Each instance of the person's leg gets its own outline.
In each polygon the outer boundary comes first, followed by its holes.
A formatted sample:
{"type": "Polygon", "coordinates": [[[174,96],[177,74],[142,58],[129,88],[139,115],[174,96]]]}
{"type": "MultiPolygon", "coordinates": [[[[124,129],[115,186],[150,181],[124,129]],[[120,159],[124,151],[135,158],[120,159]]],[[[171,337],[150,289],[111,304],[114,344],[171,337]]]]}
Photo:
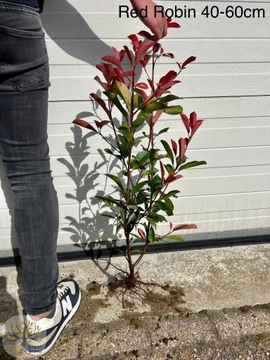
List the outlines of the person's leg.
{"type": "Polygon", "coordinates": [[[10,5],[0,0],[0,152],[8,178],[14,193],[14,224],[17,236],[22,263],[22,296],[24,309],[31,315],[46,314],[54,307],[56,300],[56,291],[58,276],[58,267],[56,249],[56,245],[58,229],[58,202],[52,180],[48,153],[47,130],[48,78],[48,62],[43,32],[38,12],[25,6],[10,5]]]}
{"type": "Polygon", "coordinates": [[[12,355],[18,354],[18,348],[34,355],[43,355],[50,350],[66,325],[76,313],[81,300],[81,294],[79,286],[75,280],[67,279],[57,283],[58,277],[58,265],[56,247],[58,228],[58,202],[52,180],[49,159],[47,139],[47,114],[49,81],[48,76],[48,61],[44,37],[38,12],[26,5],[12,5],[7,2],[0,0],[0,152],[8,178],[14,193],[14,222],[22,261],[23,275],[22,281],[23,293],[23,306],[27,313],[23,321],[13,317],[7,327],[3,339],[4,348],[12,355]],[[13,328],[24,329],[22,340],[19,344],[8,335],[13,328]]]}

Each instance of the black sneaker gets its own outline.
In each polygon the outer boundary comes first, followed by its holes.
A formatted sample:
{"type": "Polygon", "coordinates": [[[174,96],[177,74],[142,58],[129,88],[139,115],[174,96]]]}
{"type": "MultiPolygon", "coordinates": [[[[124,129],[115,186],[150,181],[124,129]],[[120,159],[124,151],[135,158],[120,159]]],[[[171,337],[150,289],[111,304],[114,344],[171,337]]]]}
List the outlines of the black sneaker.
{"type": "Polygon", "coordinates": [[[50,318],[44,318],[37,321],[33,320],[28,314],[26,323],[29,324],[26,330],[36,328],[35,332],[28,330],[24,340],[24,348],[27,353],[39,356],[43,355],[49,351],[55,343],[65,326],[75,314],[79,306],[81,298],[81,294],[78,283],[71,279],[67,279],[58,283],[57,290],[58,294],[56,303],[55,314],[50,318]]]}

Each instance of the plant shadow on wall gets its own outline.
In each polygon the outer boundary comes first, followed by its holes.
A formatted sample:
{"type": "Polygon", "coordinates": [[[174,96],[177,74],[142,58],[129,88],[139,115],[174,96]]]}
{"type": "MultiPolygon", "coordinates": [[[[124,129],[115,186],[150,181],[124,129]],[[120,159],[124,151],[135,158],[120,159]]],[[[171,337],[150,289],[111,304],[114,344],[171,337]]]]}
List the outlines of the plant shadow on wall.
{"type": "MultiPolygon", "coordinates": [[[[119,273],[109,284],[109,289],[121,293],[123,306],[127,297],[145,299],[150,297],[161,300],[155,290],[165,291],[165,298],[176,308],[172,295],[176,291],[171,286],[142,280],[138,272],[138,267],[149,246],[155,242],[170,241],[183,241],[182,237],[174,232],[189,229],[196,229],[196,224],[174,224],[165,217],[174,215],[174,199],[178,198],[179,190],[172,187],[174,183],[183,177],[182,172],[187,169],[206,164],[205,161],[188,161],[186,154],[189,145],[195,133],[202,123],[194,112],[188,117],[178,103],[179,97],[173,94],[170,89],[180,83],[179,76],[189,63],[196,59],[193,55],[181,63],[174,59],[174,54],[165,52],[160,43],[156,43],[151,34],[146,31],[138,32],[139,37],[135,34],[129,35],[132,45],[132,49],[125,45],[120,51],[112,47],[113,55],[104,56],[97,68],[102,74],[103,78],[96,76],[96,80],[103,89],[103,94],[91,93],[91,98],[103,111],[103,116],[90,123],[82,119],[75,119],[74,123],[89,130],[93,134],[101,138],[108,145],[100,154],[104,164],[107,154],[114,159],[114,165],[106,174],[108,182],[115,191],[96,196],[106,209],[105,215],[117,222],[117,233],[124,237],[125,245],[122,253],[127,262],[127,270],[113,265],[119,273]],[[176,116],[179,120],[179,133],[182,127],[187,136],[170,139],[169,127],[162,127],[163,122],[158,120],[164,114],[169,117],[176,116]],[[157,65],[160,59],[167,59],[176,70],[170,70],[161,77],[157,75],[157,65]],[[164,234],[159,234],[160,230],[158,224],[167,223],[168,231],[164,234]],[[134,248],[136,241],[143,245],[140,250],[134,248]],[[143,71],[144,77],[139,82],[137,74],[143,71]]],[[[168,19],[168,28],[177,28],[178,24],[168,19]]],[[[101,164],[97,164],[91,176],[96,177],[95,172],[101,164]]]]}
{"type": "MultiPolygon", "coordinates": [[[[91,255],[94,248],[105,244],[107,248],[113,250],[115,246],[113,239],[113,235],[115,226],[112,222],[106,221],[102,215],[105,206],[98,201],[93,195],[93,193],[104,196],[106,187],[106,183],[101,187],[100,182],[98,181],[101,171],[110,172],[115,165],[115,161],[111,162],[100,150],[97,150],[101,160],[94,163],[90,168],[88,163],[84,162],[90,154],[90,148],[88,140],[94,135],[90,133],[83,135],[81,128],[75,126],[71,128],[74,138],[74,142],[66,142],[66,148],[70,161],[66,158],[59,158],[58,161],[65,165],[68,170],[67,174],[75,185],[73,193],[66,193],[66,198],[75,202],[76,216],[67,216],[66,218],[70,225],[61,229],[71,234],[70,238],[75,246],[82,248],[86,254],[91,255]],[[111,241],[106,240],[111,239],[111,241]]],[[[92,116],[92,113],[81,113],[80,116],[92,116]]]]}

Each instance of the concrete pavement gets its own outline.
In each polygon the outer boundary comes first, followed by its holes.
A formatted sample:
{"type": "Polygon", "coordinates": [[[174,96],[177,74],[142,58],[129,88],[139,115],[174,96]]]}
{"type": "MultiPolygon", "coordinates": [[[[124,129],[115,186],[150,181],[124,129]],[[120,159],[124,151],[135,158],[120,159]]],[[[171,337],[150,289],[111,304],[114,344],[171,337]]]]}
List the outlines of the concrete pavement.
{"type": "MultiPolygon", "coordinates": [[[[236,246],[225,248],[195,250],[150,254],[145,256],[140,268],[141,279],[163,283],[168,283],[182,289],[185,295],[178,298],[184,313],[179,314],[162,307],[138,303],[135,307],[123,309],[121,302],[114,296],[107,297],[105,283],[118,272],[113,266],[109,266],[104,258],[98,261],[86,260],[60,263],[60,277],[73,277],[80,283],[83,293],[82,305],[78,313],[67,327],[51,352],[41,359],[70,359],[161,359],[229,359],[270,359],[270,305],[270,255],[270,245],[260,245],[236,246]],[[97,292],[93,291],[93,281],[102,285],[97,292]]],[[[21,312],[21,307],[17,290],[17,272],[15,267],[0,268],[1,324],[5,323],[9,318],[21,312]]],[[[125,260],[116,256],[112,261],[118,267],[125,267],[125,260]]],[[[0,358],[4,360],[6,355],[1,349],[0,358]]]]}

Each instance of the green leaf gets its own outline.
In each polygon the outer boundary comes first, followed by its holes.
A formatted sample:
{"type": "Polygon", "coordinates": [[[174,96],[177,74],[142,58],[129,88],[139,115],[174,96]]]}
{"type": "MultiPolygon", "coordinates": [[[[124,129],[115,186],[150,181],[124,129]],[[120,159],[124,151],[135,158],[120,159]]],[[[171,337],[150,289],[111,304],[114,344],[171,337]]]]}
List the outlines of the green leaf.
{"type": "Polygon", "coordinates": [[[122,208],[120,208],[119,214],[120,220],[121,218],[124,222],[125,218],[125,210],[122,208]]]}
{"type": "Polygon", "coordinates": [[[162,178],[161,180],[160,176],[156,175],[152,178],[154,179],[151,179],[149,183],[151,190],[152,193],[161,189],[162,185],[162,178]]]}
{"type": "Polygon", "coordinates": [[[164,112],[171,115],[177,115],[183,112],[183,110],[182,106],[178,105],[174,105],[176,106],[170,106],[165,109],[164,112]]]}
{"type": "Polygon", "coordinates": [[[138,161],[140,167],[144,166],[147,163],[149,159],[150,154],[149,151],[143,151],[139,152],[136,156],[136,161],[138,161]]]}
{"type": "Polygon", "coordinates": [[[167,208],[168,209],[166,213],[167,213],[168,216],[172,216],[173,214],[174,206],[173,202],[168,198],[170,197],[164,197],[164,200],[166,204],[167,208]]]}
{"type": "Polygon", "coordinates": [[[111,155],[114,155],[112,151],[108,148],[105,148],[104,151],[105,152],[111,155]]]}
{"type": "Polygon", "coordinates": [[[164,140],[161,140],[161,142],[168,156],[171,161],[172,165],[174,165],[174,155],[169,144],[164,140]]]}
{"type": "Polygon", "coordinates": [[[179,168],[179,171],[190,168],[198,166],[208,164],[204,161],[193,161],[186,163],[179,168]]]}
{"type": "Polygon", "coordinates": [[[182,242],[186,241],[180,236],[176,235],[169,235],[165,237],[164,240],[168,239],[170,240],[174,240],[182,242]]]}
{"type": "Polygon", "coordinates": [[[119,207],[120,208],[125,208],[123,203],[119,200],[117,200],[113,198],[110,196],[104,197],[100,196],[96,196],[94,197],[100,200],[106,204],[107,206],[112,207],[110,206],[115,205],[119,207]]]}
{"type": "Polygon", "coordinates": [[[122,124],[118,129],[125,138],[129,141],[131,141],[133,137],[133,134],[131,130],[127,124],[122,124]]]}
{"type": "Polygon", "coordinates": [[[143,204],[147,207],[148,207],[148,195],[147,193],[143,191],[138,191],[140,192],[137,192],[136,198],[136,202],[138,205],[143,204]]]}
{"type": "Polygon", "coordinates": [[[172,165],[168,164],[167,165],[166,163],[165,168],[169,174],[172,174],[174,171],[174,169],[172,165]]]}
{"type": "Polygon", "coordinates": [[[137,119],[136,120],[143,118],[143,120],[147,122],[147,120],[148,122],[150,118],[150,114],[145,111],[145,108],[141,110],[137,116],[137,119]]]}
{"type": "Polygon", "coordinates": [[[170,191],[170,192],[166,194],[166,197],[172,197],[177,198],[177,194],[181,193],[180,192],[179,190],[172,190],[174,191],[170,191]]]}
{"type": "Polygon", "coordinates": [[[145,181],[138,183],[132,188],[131,193],[132,194],[138,193],[140,190],[144,185],[148,184],[148,181],[145,181]]]}
{"type": "Polygon", "coordinates": [[[148,239],[150,243],[154,243],[156,239],[155,232],[154,228],[151,226],[149,231],[148,238],[148,239]]]}
{"type": "Polygon", "coordinates": [[[146,218],[147,218],[147,219],[150,223],[152,225],[155,227],[158,222],[161,222],[166,221],[166,218],[162,215],[152,212],[150,212],[146,218]]]}
{"type": "Polygon", "coordinates": [[[134,122],[133,120],[132,127],[133,128],[136,130],[141,126],[144,124],[145,120],[145,118],[143,117],[137,117],[137,118],[134,122]]]}
{"type": "Polygon", "coordinates": [[[144,101],[143,98],[140,93],[138,93],[135,89],[136,93],[134,95],[134,106],[137,108],[142,105],[144,101]]]}
{"type": "Polygon", "coordinates": [[[166,128],[165,128],[159,131],[160,132],[156,135],[159,135],[167,132],[170,128],[168,127],[166,128]]]}
{"type": "Polygon", "coordinates": [[[146,111],[149,113],[151,113],[158,110],[164,110],[168,108],[167,105],[163,104],[159,102],[154,102],[150,103],[150,104],[146,106],[146,111]]]}
{"type": "Polygon", "coordinates": [[[142,177],[150,176],[155,174],[155,171],[151,170],[147,170],[143,172],[142,177]]]}
{"type": "Polygon", "coordinates": [[[131,110],[131,94],[126,84],[123,83],[118,81],[115,81],[114,87],[117,92],[119,95],[124,101],[129,111],[131,110]]]}
{"type": "Polygon", "coordinates": [[[180,99],[181,98],[177,96],[172,94],[168,94],[170,95],[167,95],[159,99],[160,102],[162,103],[166,103],[171,101],[180,99]]]}
{"type": "Polygon", "coordinates": [[[125,190],[119,177],[115,175],[111,174],[106,174],[107,178],[108,177],[116,183],[123,193],[125,193],[125,190]]]}
{"type": "Polygon", "coordinates": [[[135,221],[137,217],[135,213],[131,213],[129,216],[127,221],[127,225],[129,225],[135,221]]]}
{"type": "Polygon", "coordinates": [[[128,116],[127,112],[123,107],[120,102],[117,96],[118,95],[113,92],[108,91],[104,91],[104,94],[112,101],[114,105],[118,108],[125,118],[128,118],[128,116]]]}
{"type": "Polygon", "coordinates": [[[121,135],[118,135],[118,139],[119,143],[118,145],[119,149],[121,155],[125,158],[129,155],[130,150],[127,139],[125,139],[127,138],[121,135]]]}
{"type": "Polygon", "coordinates": [[[161,159],[162,157],[163,156],[159,155],[159,151],[161,150],[157,149],[153,149],[155,148],[149,150],[149,158],[151,162],[155,162],[157,160],[161,159]]]}

